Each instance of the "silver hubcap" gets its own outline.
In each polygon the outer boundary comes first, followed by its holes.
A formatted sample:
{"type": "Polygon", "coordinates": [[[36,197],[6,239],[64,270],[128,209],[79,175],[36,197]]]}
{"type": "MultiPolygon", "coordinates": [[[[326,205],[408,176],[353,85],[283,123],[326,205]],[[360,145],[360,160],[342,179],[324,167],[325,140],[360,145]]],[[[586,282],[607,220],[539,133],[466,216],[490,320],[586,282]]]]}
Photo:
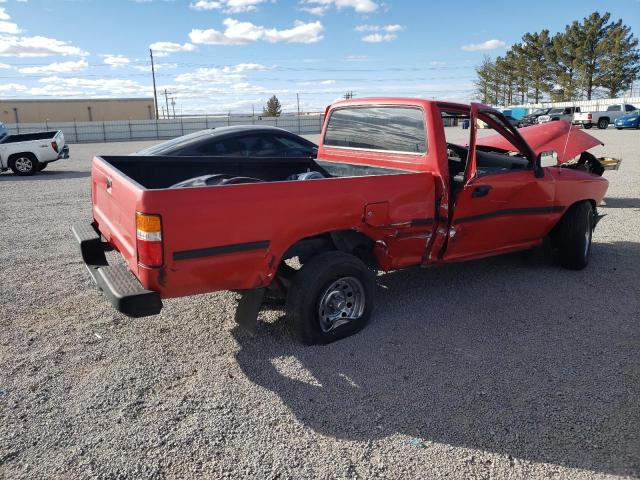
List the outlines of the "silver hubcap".
{"type": "Polygon", "coordinates": [[[320,326],[323,332],[328,332],[353,320],[359,319],[363,314],[365,307],[365,297],[364,288],[361,282],[355,277],[343,277],[333,282],[325,291],[320,300],[318,313],[320,326]]]}
{"type": "Polygon", "coordinates": [[[33,164],[31,159],[26,157],[21,157],[17,159],[16,159],[14,164],[16,169],[21,172],[25,173],[30,171],[33,167],[33,164]]]}

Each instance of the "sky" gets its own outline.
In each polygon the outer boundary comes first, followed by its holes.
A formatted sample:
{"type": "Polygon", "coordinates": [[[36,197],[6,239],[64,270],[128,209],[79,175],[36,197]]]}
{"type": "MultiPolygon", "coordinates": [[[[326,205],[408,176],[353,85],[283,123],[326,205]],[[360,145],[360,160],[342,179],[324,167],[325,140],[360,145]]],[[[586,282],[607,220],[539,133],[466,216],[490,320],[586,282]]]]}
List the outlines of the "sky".
{"type": "Polygon", "coordinates": [[[153,91],[148,48],[154,51],[159,105],[163,105],[165,88],[175,100],[177,113],[258,112],[271,95],[277,95],[286,111],[296,111],[298,98],[302,111],[322,111],[327,105],[351,90],[355,96],[409,96],[464,101],[472,99],[474,69],[484,55],[499,56],[526,32],[547,28],[553,33],[595,11],[607,11],[631,27],[635,37],[640,36],[640,0],[539,0],[528,2],[459,0],[455,1],[399,0],[0,0],[0,98],[152,97],[153,91]]]}

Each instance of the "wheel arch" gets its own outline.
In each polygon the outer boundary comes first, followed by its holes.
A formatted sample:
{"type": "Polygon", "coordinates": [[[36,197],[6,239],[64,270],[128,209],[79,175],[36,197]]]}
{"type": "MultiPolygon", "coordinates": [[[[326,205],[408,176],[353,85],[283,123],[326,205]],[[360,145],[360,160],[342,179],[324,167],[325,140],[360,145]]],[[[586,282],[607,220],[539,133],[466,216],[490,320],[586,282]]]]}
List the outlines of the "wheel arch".
{"type": "Polygon", "coordinates": [[[36,161],[40,161],[39,160],[36,154],[32,152],[18,152],[12,154],[8,156],[7,160],[7,164],[10,165],[16,159],[22,156],[28,157],[36,161]]]}
{"type": "Polygon", "coordinates": [[[373,249],[376,241],[360,231],[352,230],[332,230],[300,239],[291,244],[284,252],[279,263],[281,265],[284,261],[298,256],[303,263],[318,254],[329,251],[340,251],[354,255],[359,258],[370,267],[378,269],[379,265],[373,253],[373,249]]]}

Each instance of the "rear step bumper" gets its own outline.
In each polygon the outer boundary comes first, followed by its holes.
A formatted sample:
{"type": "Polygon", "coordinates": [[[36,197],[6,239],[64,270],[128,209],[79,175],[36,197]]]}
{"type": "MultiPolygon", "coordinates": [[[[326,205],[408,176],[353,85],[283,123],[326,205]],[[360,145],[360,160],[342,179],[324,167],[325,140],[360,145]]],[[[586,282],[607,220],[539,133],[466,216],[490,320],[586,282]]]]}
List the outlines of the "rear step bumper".
{"type": "Polygon", "coordinates": [[[100,236],[91,224],[74,225],[71,230],[80,246],[81,255],[87,269],[100,290],[102,290],[115,309],[128,316],[135,318],[159,314],[162,308],[162,304],[159,293],[144,289],[135,277],[122,265],[109,265],[105,255],[108,245],[101,241],[100,236]]]}

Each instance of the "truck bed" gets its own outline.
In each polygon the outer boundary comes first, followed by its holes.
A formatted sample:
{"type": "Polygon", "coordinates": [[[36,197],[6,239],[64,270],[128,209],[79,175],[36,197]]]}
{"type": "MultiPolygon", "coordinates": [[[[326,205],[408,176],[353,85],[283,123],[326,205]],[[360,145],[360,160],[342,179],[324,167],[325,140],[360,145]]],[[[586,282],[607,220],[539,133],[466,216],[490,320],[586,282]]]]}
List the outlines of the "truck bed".
{"type": "Polygon", "coordinates": [[[373,239],[388,239],[388,249],[403,248],[403,261],[412,264],[420,263],[426,241],[424,235],[431,227],[435,213],[435,182],[431,173],[300,158],[176,157],[108,156],[94,158],[92,168],[92,193],[94,226],[108,243],[121,253],[129,269],[140,281],[144,288],[158,292],[164,298],[229,289],[250,289],[268,285],[287,249],[302,239],[332,231],[361,231],[373,239]],[[136,241],[136,212],[161,215],[164,265],[160,268],[148,268],[138,264],[136,241]],[[257,183],[189,188],[168,188],[178,182],[202,175],[220,173],[253,177],[263,180],[257,183]],[[326,177],[318,180],[286,180],[290,176],[308,171],[319,171],[326,177]]]}
{"type": "Polygon", "coordinates": [[[326,178],[371,176],[408,173],[408,170],[353,164],[330,162],[303,157],[182,157],[144,156],[106,156],[101,159],[120,171],[144,189],[164,189],[189,179],[207,175],[223,174],[240,177],[254,178],[266,182],[286,181],[293,175],[309,172],[318,172],[326,178]]]}
{"type": "Polygon", "coordinates": [[[15,134],[9,135],[0,140],[0,143],[4,144],[24,142],[30,141],[34,141],[54,138],[58,132],[56,131],[48,131],[44,132],[40,132],[21,134],[15,134]]]}

